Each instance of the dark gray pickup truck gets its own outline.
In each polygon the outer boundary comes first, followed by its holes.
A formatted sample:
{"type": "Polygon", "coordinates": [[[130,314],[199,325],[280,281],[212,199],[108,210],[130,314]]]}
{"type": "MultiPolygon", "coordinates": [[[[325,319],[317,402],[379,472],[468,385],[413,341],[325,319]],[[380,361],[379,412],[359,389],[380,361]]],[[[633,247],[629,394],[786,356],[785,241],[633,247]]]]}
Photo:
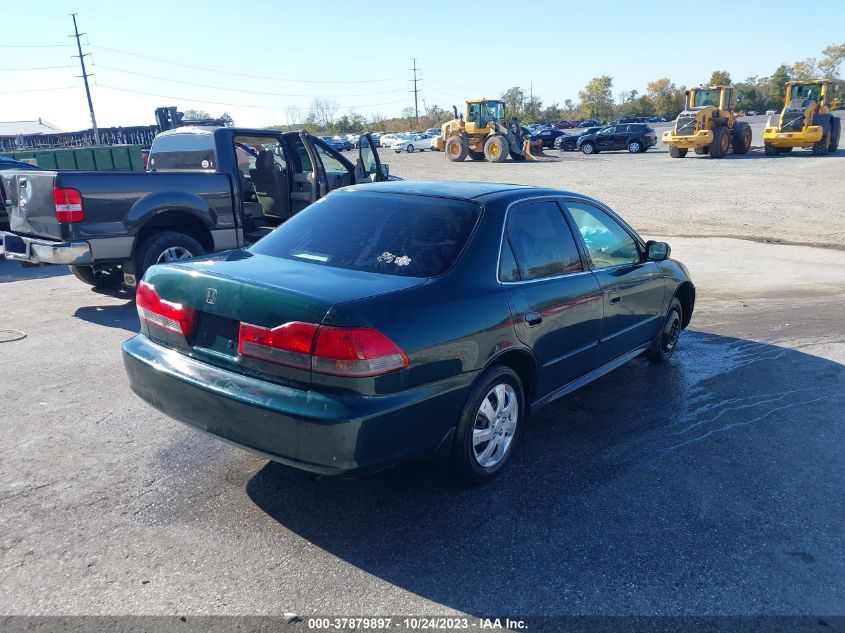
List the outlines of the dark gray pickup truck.
{"type": "Polygon", "coordinates": [[[334,189],[362,182],[388,179],[388,168],[382,165],[370,135],[361,136],[355,165],[321,139],[302,131],[284,133],[271,130],[218,127],[182,127],[162,133],[152,143],[146,172],[10,171],[2,175],[11,230],[1,233],[0,253],[25,265],[66,264],[81,281],[96,287],[109,287],[123,282],[133,287],[150,265],[251,244],[296,213],[334,189]]]}

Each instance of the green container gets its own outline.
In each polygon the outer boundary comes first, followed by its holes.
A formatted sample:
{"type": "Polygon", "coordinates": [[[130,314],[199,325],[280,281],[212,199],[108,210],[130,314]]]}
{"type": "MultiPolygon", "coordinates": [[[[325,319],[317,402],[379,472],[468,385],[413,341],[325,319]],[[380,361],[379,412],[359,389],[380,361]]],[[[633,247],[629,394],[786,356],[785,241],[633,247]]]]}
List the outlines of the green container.
{"type": "Polygon", "coordinates": [[[46,150],[28,150],[0,153],[0,155],[33,163],[44,169],[54,170],[112,171],[116,170],[127,171],[143,171],[142,145],[115,145],[77,148],[46,150]]]}

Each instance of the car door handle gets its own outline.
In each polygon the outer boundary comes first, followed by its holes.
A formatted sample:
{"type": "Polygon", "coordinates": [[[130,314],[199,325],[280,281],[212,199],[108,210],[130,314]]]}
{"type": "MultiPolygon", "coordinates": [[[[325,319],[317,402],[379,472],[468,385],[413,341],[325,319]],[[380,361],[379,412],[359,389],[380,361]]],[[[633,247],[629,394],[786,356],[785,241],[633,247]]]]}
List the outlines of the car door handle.
{"type": "Polygon", "coordinates": [[[612,304],[619,303],[621,300],[621,295],[615,294],[617,295],[611,295],[610,298],[610,303],[614,303],[612,304]]]}
{"type": "Polygon", "coordinates": [[[529,312],[524,314],[524,319],[529,327],[533,327],[539,325],[542,321],[542,314],[535,312],[529,312]]]}

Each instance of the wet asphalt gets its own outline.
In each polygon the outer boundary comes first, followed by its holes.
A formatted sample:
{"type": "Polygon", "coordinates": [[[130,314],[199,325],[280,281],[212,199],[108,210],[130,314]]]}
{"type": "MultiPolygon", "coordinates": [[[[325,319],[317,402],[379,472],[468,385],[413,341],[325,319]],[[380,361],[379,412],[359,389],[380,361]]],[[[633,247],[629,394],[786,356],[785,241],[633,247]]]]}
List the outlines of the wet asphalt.
{"type": "MultiPolygon", "coordinates": [[[[430,462],[417,462],[353,480],[313,478],[192,431],[145,406],[129,391],[120,358],[120,344],[138,328],[130,293],[94,293],[61,269],[22,270],[0,259],[0,327],[24,330],[27,339],[0,344],[0,614],[367,614],[450,613],[521,615],[576,614],[843,614],[845,602],[845,319],[842,288],[814,286],[792,289],[776,279],[746,293],[709,275],[692,322],[673,361],[660,367],[639,359],[541,411],[527,422],[514,462],[493,485],[468,489],[455,485],[444,471],[430,462]]],[[[684,250],[707,264],[707,243],[690,241],[684,250]]],[[[822,267],[831,265],[827,250],[807,249],[822,267]]],[[[767,246],[762,262],[790,247],[767,246]]]]}

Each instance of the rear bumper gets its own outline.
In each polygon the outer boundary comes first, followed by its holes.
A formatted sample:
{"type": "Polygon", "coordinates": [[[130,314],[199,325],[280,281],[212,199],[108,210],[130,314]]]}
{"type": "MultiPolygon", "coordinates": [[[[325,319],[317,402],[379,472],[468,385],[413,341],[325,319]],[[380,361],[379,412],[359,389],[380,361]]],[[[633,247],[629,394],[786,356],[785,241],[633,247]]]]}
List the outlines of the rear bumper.
{"type": "Polygon", "coordinates": [[[713,140],[713,132],[710,130],[701,130],[692,135],[674,135],[672,129],[663,133],[662,140],[663,144],[672,145],[681,148],[691,148],[709,145],[713,140]]]}
{"type": "Polygon", "coordinates": [[[141,398],[170,417],[236,445],[290,466],[321,474],[336,475],[373,470],[417,456],[431,455],[454,427],[476,374],[472,372],[386,396],[359,396],[352,398],[271,383],[206,364],[152,342],[146,336],[138,335],[123,344],[123,357],[132,390],[141,398]]]}
{"type": "Polygon", "coordinates": [[[809,126],[806,131],[798,132],[780,132],[777,127],[765,128],[763,138],[765,144],[777,147],[809,147],[822,139],[823,129],[821,126],[809,126]]]}
{"type": "Polygon", "coordinates": [[[90,244],[84,241],[76,242],[57,242],[36,238],[27,237],[8,232],[0,232],[0,254],[5,255],[6,259],[38,264],[84,265],[92,263],[92,257],[90,244]]]}

